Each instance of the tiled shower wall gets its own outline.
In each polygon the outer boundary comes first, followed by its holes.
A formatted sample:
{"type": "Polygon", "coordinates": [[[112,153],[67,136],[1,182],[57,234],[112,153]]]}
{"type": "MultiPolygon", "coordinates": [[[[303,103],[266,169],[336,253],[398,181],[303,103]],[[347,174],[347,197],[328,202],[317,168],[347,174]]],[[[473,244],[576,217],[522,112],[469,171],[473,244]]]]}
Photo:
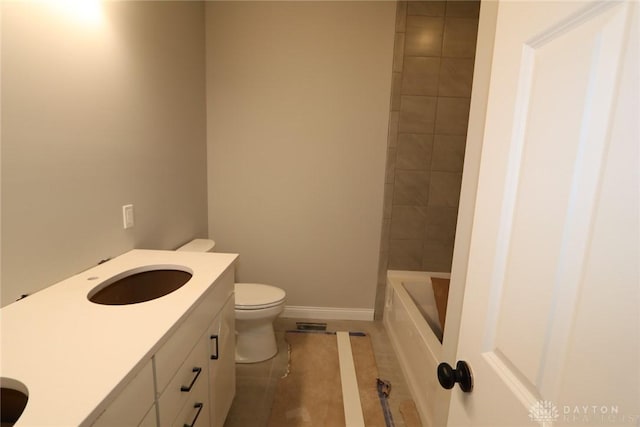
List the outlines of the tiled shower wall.
{"type": "Polygon", "coordinates": [[[396,27],[385,189],[384,214],[376,309],[376,318],[382,314],[387,269],[450,272],[451,266],[468,120],[480,1],[398,1],[396,27]]]}

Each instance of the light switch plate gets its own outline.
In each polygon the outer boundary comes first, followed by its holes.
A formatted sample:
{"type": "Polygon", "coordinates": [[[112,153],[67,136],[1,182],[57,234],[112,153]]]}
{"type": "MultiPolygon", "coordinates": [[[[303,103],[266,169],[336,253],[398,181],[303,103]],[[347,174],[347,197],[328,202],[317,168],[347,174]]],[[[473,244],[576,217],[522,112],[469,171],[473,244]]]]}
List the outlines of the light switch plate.
{"type": "Polygon", "coordinates": [[[124,205],[122,208],[123,220],[123,225],[124,229],[132,228],[134,225],[134,208],[132,204],[127,204],[129,205],[124,205]]]}

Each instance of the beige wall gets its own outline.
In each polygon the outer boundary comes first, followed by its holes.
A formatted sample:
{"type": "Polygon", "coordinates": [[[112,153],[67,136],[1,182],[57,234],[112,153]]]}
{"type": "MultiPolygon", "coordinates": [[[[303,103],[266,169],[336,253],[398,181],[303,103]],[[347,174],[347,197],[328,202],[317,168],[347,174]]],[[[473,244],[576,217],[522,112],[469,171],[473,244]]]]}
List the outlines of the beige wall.
{"type": "Polygon", "coordinates": [[[210,236],[216,240],[218,250],[240,252],[238,280],[269,283],[286,289],[289,305],[372,309],[374,304],[382,213],[386,142],[390,93],[395,7],[394,2],[213,2],[207,4],[207,72],[209,227],[210,236]]]}
{"type": "Polygon", "coordinates": [[[132,248],[172,248],[197,235],[206,234],[206,196],[204,68],[204,31],[203,4],[191,2],[106,2],[103,19],[92,20],[46,4],[2,2],[2,305],[12,302],[22,293],[31,293],[96,264],[99,260],[118,255],[132,248]],[[128,231],[122,228],[121,205],[134,203],[136,226],[128,231]]]}

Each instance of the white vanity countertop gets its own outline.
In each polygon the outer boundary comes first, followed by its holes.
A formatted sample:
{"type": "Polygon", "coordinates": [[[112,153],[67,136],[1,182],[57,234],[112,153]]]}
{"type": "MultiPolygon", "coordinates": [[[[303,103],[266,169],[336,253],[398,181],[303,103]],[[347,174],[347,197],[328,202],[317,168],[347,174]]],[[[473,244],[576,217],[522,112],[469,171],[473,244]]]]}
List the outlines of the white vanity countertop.
{"type": "Polygon", "coordinates": [[[0,376],[17,380],[25,384],[29,392],[28,403],[16,426],[77,426],[93,422],[97,408],[119,384],[132,377],[136,370],[144,365],[169,336],[168,332],[172,331],[203,296],[212,283],[234,264],[237,254],[204,253],[143,250],[133,250],[105,263],[60,282],[0,310],[0,376]],[[149,270],[149,266],[159,269],[181,266],[194,275],[183,287],[163,297],[137,304],[114,306],[94,304],[87,299],[87,294],[102,282],[121,273],[149,270]]]}

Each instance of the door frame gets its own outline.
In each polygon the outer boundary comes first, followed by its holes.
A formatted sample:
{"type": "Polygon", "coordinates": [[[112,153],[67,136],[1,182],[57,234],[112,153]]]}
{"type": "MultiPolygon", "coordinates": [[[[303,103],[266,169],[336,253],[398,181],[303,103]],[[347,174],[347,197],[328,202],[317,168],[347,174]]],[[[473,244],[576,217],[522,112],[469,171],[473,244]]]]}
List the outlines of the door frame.
{"type": "MultiPolygon", "coordinates": [[[[467,273],[467,267],[473,223],[481,155],[493,56],[493,51],[499,2],[491,0],[481,0],[470,108],[458,215],[456,229],[451,276],[451,283],[447,306],[447,325],[444,331],[441,362],[446,362],[455,365],[467,273]]],[[[434,415],[434,426],[443,426],[447,424],[451,394],[450,390],[441,389],[434,398],[438,400],[435,405],[438,410],[434,415]]]]}

